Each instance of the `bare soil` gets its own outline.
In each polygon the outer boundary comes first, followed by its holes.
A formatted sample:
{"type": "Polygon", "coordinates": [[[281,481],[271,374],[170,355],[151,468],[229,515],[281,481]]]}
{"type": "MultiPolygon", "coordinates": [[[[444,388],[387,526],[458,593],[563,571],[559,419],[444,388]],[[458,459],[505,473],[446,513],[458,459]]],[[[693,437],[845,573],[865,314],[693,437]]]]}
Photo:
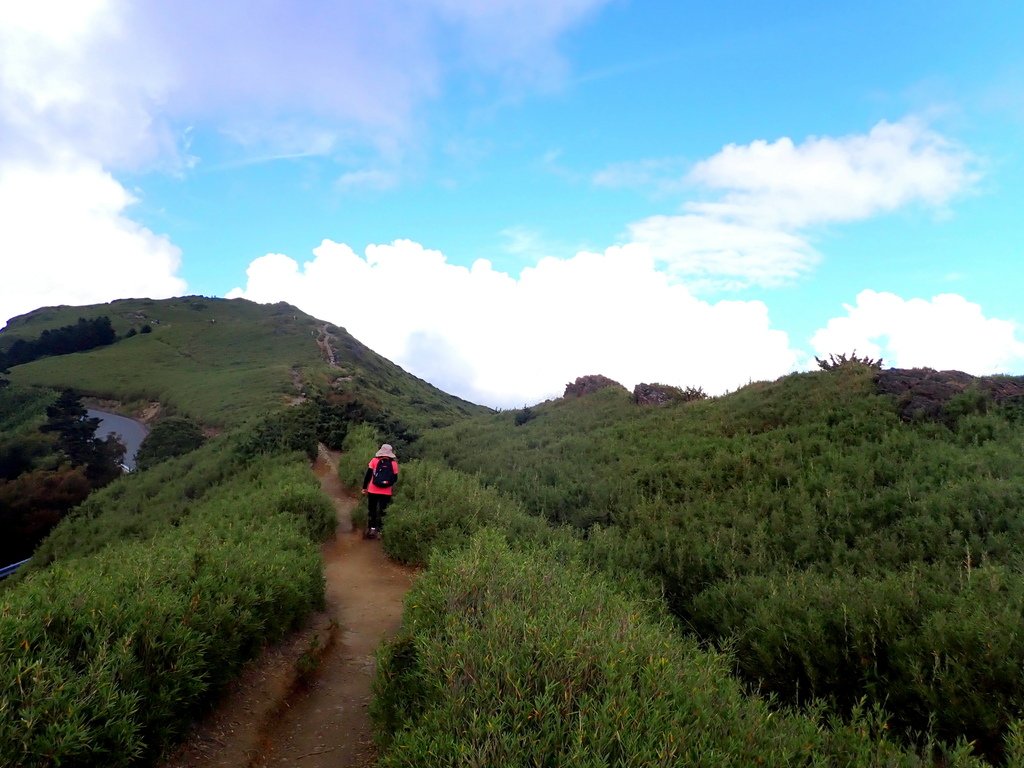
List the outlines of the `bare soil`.
{"type": "Polygon", "coordinates": [[[272,766],[300,766],[304,768],[373,766],[376,757],[368,712],[377,645],[400,627],[403,599],[417,573],[387,560],[378,540],[364,540],[352,524],[351,512],[359,501],[344,491],[336,474],[337,455],[323,448],[313,467],[323,488],[334,499],[339,521],[337,535],[323,546],[326,586],[326,609],[312,617],[307,625],[281,643],[267,649],[243,671],[212,712],[198,724],[183,745],[160,768],[268,768],[272,766]]]}

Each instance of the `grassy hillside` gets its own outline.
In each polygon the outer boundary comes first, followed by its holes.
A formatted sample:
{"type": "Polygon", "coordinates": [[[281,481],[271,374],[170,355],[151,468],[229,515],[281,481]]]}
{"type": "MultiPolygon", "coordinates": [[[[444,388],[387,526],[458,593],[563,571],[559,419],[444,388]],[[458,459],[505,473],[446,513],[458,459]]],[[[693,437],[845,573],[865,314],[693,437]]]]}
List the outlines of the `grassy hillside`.
{"type": "Polygon", "coordinates": [[[528,419],[511,412],[467,421],[428,435],[421,444],[422,455],[483,479],[530,510],[588,533],[588,559],[610,573],[635,574],[659,590],[685,633],[735,652],[734,669],[751,684],[797,705],[823,699],[835,713],[848,713],[863,698],[892,712],[892,727],[910,741],[928,730],[947,742],[969,738],[979,751],[997,758],[1004,738],[1024,711],[1024,641],[1019,629],[1024,609],[1024,465],[1020,462],[1024,433],[1016,414],[971,395],[952,402],[943,421],[902,422],[891,399],[875,395],[870,367],[849,365],[840,370],[797,375],[751,386],[723,398],[658,408],[635,406],[626,394],[612,389],[535,406],[528,419]]]}
{"type": "Polygon", "coordinates": [[[330,326],[286,304],[260,305],[241,299],[229,300],[200,297],[184,297],[166,300],[128,299],[100,305],[46,308],[12,319],[0,335],[0,349],[9,348],[17,339],[33,339],[46,330],[73,324],[80,318],[108,316],[120,339],[114,344],[79,353],[45,358],[12,368],[10,379],[15,383],[61,388],[69,386],[89,395],[114,399],[137,408],[148,401],[159,401],[168,411],[188,416],[208,426],[229,427],[278,408],[304,392],[360,403],[373,410],[385,412],[414,431],[447,424],[465,415],[486,410],[444,393],[387,361],[340,329],[330,326]],[[328,345],[333,353],[334,365],[329,364],[328,345]]]}

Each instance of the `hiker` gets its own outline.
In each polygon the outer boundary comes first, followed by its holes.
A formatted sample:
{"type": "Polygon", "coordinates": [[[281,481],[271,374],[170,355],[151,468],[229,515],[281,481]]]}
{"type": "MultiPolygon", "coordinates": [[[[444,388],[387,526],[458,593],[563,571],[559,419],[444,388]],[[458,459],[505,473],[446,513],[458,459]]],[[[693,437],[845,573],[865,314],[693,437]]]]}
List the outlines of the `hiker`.
{"type": "Polygon", "coordinates": [[[393,490],[397,482],[399,467],[392,445],[384,443],[369,462],[363,481],[362,493],[368,496],[368,524],[363,538],[377,538],[382,530],[384,513],[391,501],[393,490]]]}

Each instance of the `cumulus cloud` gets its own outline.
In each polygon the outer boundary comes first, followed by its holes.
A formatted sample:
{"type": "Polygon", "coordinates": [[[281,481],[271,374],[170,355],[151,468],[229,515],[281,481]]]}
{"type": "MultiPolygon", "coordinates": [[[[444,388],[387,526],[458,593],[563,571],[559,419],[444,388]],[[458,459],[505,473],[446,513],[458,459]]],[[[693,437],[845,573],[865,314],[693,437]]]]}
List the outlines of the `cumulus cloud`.
{"type": "Polygon", "coordinates": [[[645,185],[662,192],[682,183],[706,197],[684,203],[681,214],[654,216],[634,223],[629,227],[630,241],[648,246],[673,274],[691,279],[691,285],[715,289],[732,289],[788,283],[809,272],[821,258],[812,244],[816,226],[858,221],[916,204],[941,209],[978,179],[977,160],[971,153],[912,117],[893,123],[882,121],[865,134],[838,137],[812,137],[797,145],[790,138],[727,146],[711,157],[697,163],[682,177],[668,175],[669,162],[657,161],[612,165],[593,175],[593,183],[606,186],[645,185]]]}
{"type": "Polygon", "coordinates": [[[0,321],[46,304],[84,304],[137,295],[164,297],[185,291],[185,282],[176,276],[181,253],[169,240],[134,222],[128,214],[135,199],[104,167],[158,155],[166,134],[152,126],[148,111],[149,89],[122,88],[130,70],[122,72],[120,54],[107,52],[126,36],[111,15],[112,3],[101,0],[74,2],[7,3],[0,6],[0,253],[3,277],[0,283],[0,321]]]}
{"type": "Polygon", "coordinates": [[[866,134],[841,137],[811,137],[798,146],[786,137],[771,143],[759,140],[745,146],[729,145],[714,156],[695,165],[688,175],[690,181],[706,188],[724,192],[721,200],[689,204],[687,210],[712,216],[796,229],[824,223],[856,221],[918,202],[938,208],[976,181],[973,155],[912,117],[896,123],[881,121],[866,134]]]}
{"type": "Polygon", "coordinates": [[[51,303],[86,304],[133,296],[167,297],[185,292],[185,282],[175,276],[180,264],[180,250],[166,239],[139,225],[125,215],[134,199],[121,185],[95,163],[76,160],[41,168],[33,165],[0,164],[0,210],[3,216],[0,237],[3,279],[0,283],[0,317],[5,321],[11,317],[51,303]]]}
{"type": "Polygon", "coordinates": [[[928,300],[918,298],[906,299],[892,293],[864,290],[857,295],[855,305],[845,305],[846,315],[832,319],[814,334],[811,343],[818,355],[848,353],[855,349],[859,354],[883,358],[886,367],[924,367],[961,370],[976,375],[1003,373],[1020,368],[1024,363],[1024,342],[1021,338],[1021,330],[1014,322],[985,316],[981,307],[956,294],[940,294],[928,300]]]}
{"type": "Polygon", "coordinates": [[[325,240],[302,265],[284,254],[269,254],[253,261],[247,271],[247,284],[228,295],[263,302],[286,300],[313,314],[342,326],[372,348],[443,389],[491,406],[513,407],[560,395],[566,383],[585,373],[603,373],[630,387],[641,381],[700,386],[716,394],[757,379],[772,379],[795,368],[799,359],[786,334],[771,327],[766,306],[759,301],[704,303],[658,268],[649,250],[639,246],[613,247],[601,252],[581,252],[568,259],[544,258],[514,278],[481,259],[467,268],[449,263],[442,253],[408,240],[369,246],[362,256],[345,244],[325,240]]]}
{"type": "Polygon", "coordinates": [[[694,285],[698,284],[717,289],[738,289],[753,285],[771,287],[796,279],[813,267],[820,259],[805,237],[777,228],[763,227],[741,221],[688,213],[681,216],[653,216],[630,225],[630,242],[647,248],[674,275],[694,285]]]}

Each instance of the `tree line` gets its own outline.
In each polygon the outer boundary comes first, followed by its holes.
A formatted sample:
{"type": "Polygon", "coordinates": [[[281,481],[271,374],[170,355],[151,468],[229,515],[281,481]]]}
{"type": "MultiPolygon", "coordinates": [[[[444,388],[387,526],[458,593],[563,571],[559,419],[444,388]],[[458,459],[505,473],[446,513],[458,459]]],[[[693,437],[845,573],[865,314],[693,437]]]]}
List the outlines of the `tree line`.
{"type": "Polygon", "coordinates": [[[110,344],[118,339],[108,316],[103,316],[92,319],[79,318],[77,323],[43,331],[36,340],[17,339],[6,351],[0,352],[0,370],[34,361],[43,357],[68,354],[110,344]]]}

